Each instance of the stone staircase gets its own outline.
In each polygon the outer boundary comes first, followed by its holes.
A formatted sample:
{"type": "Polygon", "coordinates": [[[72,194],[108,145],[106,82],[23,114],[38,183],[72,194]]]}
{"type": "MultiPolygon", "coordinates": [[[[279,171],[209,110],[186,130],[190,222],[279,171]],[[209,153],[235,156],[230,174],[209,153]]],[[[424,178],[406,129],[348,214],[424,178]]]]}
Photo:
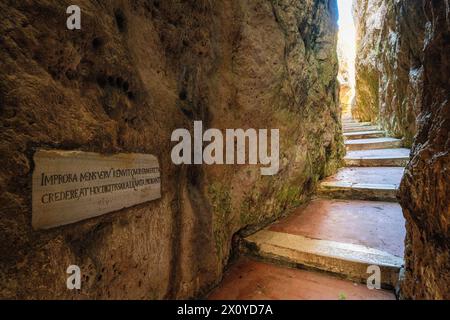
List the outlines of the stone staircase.
{"type": "Polygon", "coordinates": [[[225,299],[257,299],[274,297],[284,299],[329,299],[331,292],[334,298],[342,297],[337,288],[346,288],[345,297],[349,299],[385,299],[394,298],[392,289],[396,286],[403,261],[405,230],[402,211],[396,199],[396,195],[410,151],[402,147],[401,140],[387,137],[379,128],[369,123],[359,123],[351,119],[344,119],[343,126],[347,154],[345,158],[346,167],[342,168],[334,175],[321,182],[318,192],[318,197],[305,206],[298,209],[290,216],[244,239],[242,245],[242,250],[246,256],[251,257],[258,261],[249,260],[241,261],[227,273],[223,282],[212,294],[210,298],[225,299]],[[365,284],[368,277],[367,268],[373,265],[379,266],[381,271],[381,284],[386,290],[369,290],[365,284]],[[298,279],[284,283],[286,290],[285,294],[271,295],[278,282],[288,274],[298,279]],[[304,269],[295,276],[287,266],[304,269]],[[269,276],[262,276],[269,268],[271,271],[269,276]],[[301,290],[314,290],[307,294],[301,290]],[[245,276],[253,281],[244,281],[245,276]]]}

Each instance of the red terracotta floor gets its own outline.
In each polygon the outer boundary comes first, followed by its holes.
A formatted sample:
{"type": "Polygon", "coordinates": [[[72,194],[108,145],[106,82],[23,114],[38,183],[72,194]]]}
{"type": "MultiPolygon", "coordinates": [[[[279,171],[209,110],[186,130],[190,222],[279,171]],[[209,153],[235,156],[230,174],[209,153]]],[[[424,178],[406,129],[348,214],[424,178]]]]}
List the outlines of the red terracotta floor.
{"type": "Polygon", "coordinates": [[[398,203],[351,200],[338,200],[316,199],[311,202],[305,207],[297,209],[292,215],[271,226],[268,230],[273,231],[305,236],[314,239],[327,240],[362,245],[387,252],[398,257],[403,257],[404,251],[404,241],[406,233],[405,222],[400,205],[398,203]]]}
{"type": "Polygon", "coordinates": [[[383,290],[370,290],[365,286],[361,284],[355,284],[350,281],[339,279],[323,273],[288,268],[254,261],[246,258],[242,258],[232,266],[225,275],[224,279],[218,288],[217,288],[209,295],[208,299],[213,300],[331,300],[337,300],[341,299],[350,300],[395,300],[395,296],[392,292],[383,290]]]}

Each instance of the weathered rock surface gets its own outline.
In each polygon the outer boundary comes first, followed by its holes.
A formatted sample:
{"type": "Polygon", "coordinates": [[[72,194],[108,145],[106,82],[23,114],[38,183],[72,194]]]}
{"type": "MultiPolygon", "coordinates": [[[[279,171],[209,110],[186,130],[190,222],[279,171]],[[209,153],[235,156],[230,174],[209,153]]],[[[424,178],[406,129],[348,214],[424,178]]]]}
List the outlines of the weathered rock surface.
{"type": "Polygon", "coordinates": [[[378,120],[383,128],[391,134],[403,138],[406,146],[412,145],[412,159],[408,165],[400,189],[400,198],[407,224],[406,249],[405,259],[406,265],[405,277],[402,286],[402,297],[417,299],[450,299],[450,234],[449,230],[450,212],[449,194],[450,190],[450,135],[450,84],[449,80],[450,66],[450,22],[448,1],[414,0],[389,1],[385,0],[355,0],[355,11],[361,39],[358,52],[357,117],[366,120],[378,120]]]}
{"type": "Polygon", "coordinates": [[[318,179],[334,172],[342,156],[343,150],[337,102],[336,5],[334,0],[270,1],[113,1],[103,2],[83,0],[77,1],[82,9],[82,31],[69,31],[65,28],[67,1],[0,1],[0,298],[134,298],[138,299],[187,298],[202,295],[219,281],[230,254],[233,235],[273,221],[292,207],[305,201],[314,189],[318,179]],[[35,232],[31,226],[31,177],[33,170],[33,155],[38,148],[88,151],[104,153],[133,152],[157,155],[161,164],[163,197],[159,200],[65,227],[35,232]],[[262,177],[256,166],[174,166],[170,160],[171,134],[175,128],[192,128],[193,120],[202,120],[207,128],[280,128],[281,169],[276,177],[262,177]],[[73,264],[80,265],[83,275],[82,290],[76,293],[66,289],[67,267],[73,264]]]}
{"type": "Polygon", "coordinates": [[[420,67],[420,52],[422,48],[423,28],[412,28],[411,24],[423,26],[425,22],[421,7],[421,1],[415,1],[405,5],[405,1],[367,0],[356,0],[354,7],[355,18],[359,36],[357,58],[357,90],[354,114],[357,118],[366,121],[378,122],[390,135],[404,139],[406,146],[410,146],[416,131],[416,118],[420,110],[419,102],[421,92],[423,71],[420,67]]]}
{"type": "Polygon", "coordinates": [[[353,7],[356,31],[357,52],[356,55],[356,89],[355,102],[352,108],[352,113],[355,118],[361,121],[374,122],[378,121],[379,99],[378,93],[379,87],[379,80],[377,47],[380,39],[380,35],[386,11],[385,0],[354,0],[353,7]]]}
{"type": "MultiPolygon", "coordinates": [[[[406,170],[401,186],[401,202],[407,222],[406,253],[406,270],[402,288],[403,298],[424,299],[450,299],[450,137],[450,41],[450,18],[448,8],[448,1],[421,1],[424,10],[420,14],[428,19],[417,19],[417,15],[402,15],[400,19],[412,26],[414,34],[424,34],[425,38],[417,47],[421,49],[417,67],[423,79],[418,88],[418,95],[414,101],[420,111],[417,123],[418,131],[412,150],[412,159],[406,170]]],[[[418,4],[411,0],[403,3],[404,12],[418,4]]],[[[411,43],[418,39],[410,38],[411,43]]]]}
{"type": "Polygon", "coordinates": [[[380,36],[381,40],[379,44],[379,72],[380,76],[379,97],[379,124],[393,136],[403,138],[405,145],[410,147],[417,130],[416,125],[416,119],[420,111],[420,102],[423,85],[423,70],[421,66],[420,54],[423,47],[423,38],[425,22],[421,1],[403,1],[397,2],[387,1],[383,28],[380,36]]]}

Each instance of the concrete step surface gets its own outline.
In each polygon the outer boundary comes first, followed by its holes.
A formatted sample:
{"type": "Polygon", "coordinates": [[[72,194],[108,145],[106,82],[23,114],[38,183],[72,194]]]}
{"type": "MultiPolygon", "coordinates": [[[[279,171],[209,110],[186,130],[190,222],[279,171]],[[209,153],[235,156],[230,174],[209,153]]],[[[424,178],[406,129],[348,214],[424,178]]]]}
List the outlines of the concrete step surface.
{"type": "Polygon", "coordinates": [[[356,126],[368,126],[373,125],[372,123],[368,122],[364,122],[350,121],[346,121],[348,122],[343,122],[343,126],[349,127],[356,126]]]}
{"type": "Polygon", "coordinates": [[[369,131],[378,131],[380,130],[378,126],[372,125],[362,125],[364,126],[359,125],[357,126],[344,126],[343,128],[343,132],[346,133],[352,132],[369,131]]]}
{"type": "Polygon", "coordinates": [[[347,117],[343,121],[344,136],[347,153],[344,159],[346,167],[321,182],[318,189],[318,198],[297,209],[289,216],[241,240],[241,251],[246,255],[272,264],[241,258],[227,273],[223,282],[210,296],[211,299],[338,299],[346,296],[350,299],[394,299],[393,291],[377,290],[368,290],[366,286],[361,284],[367,282],[367,267],[375,265],[381,268],[381,279],[383,287],[391,289],[397,285],[400,270],[403,266],[405,223],[401,208],[397,201],[396,195],[404,172],[404,168],[409,160],[409,149],[401,148],[402,140],[386,137],[384,132],[371,123],[361,123],[347,117]],[[306,270],[291,269],[286,266],[301,268],[306,270]]]}
{"type": "Polygon", "coordinates": [[[364,150],[384,149],[393,148],[402,148],[402,140],[394,138],[386,137],[381,138],[358,139],[350,140],[345,140],[345,144],[347,151],[364,150]]]}
{"type": "Polygon", "coordinates": [[[348,140],[362,139],[375,138],[380,138],[385,137],[385,132],[380,130],[374,130],[370,131],[362,131],[350,132],[344,133],[344,138],[348,140]]]}
{"type": "Polygon", "coordinates": [[[405,221],[399,204],[386,202],[325,199],[318,198],[298,209],[289,216],[273,224],[266,229],[244,239],[244,251],[258,258],[296,266],[308,267],[334,273],[359,282],[365,282],[367,278],[367,267],[373,265],[381,266],[382,274],[382,284],[387,287],[394,287],[397,282],[400,269],[403,263],[405,228],[405,221]]]}
{"type": "Polygon", "coordinates": [[[262,259],[306,267],[325,271],[345,277],[361,283],[365,283],[368,277],[367,270],[369,266],[375,265],[380,267],[381,271],[381,283],[386,287],[393,288],[397,284],[399,273],[403,263],[403,259],[395,256],[383,251],[360,245],[326,240],[314,239],[303,236],[267,230],[262,230],[253,235],[248,237],[243,240],[243,245],[247,250],[248,254],[262,259]]]}
{"type": "Polygon", "coordinates": [[[410,150],[405,148],[391,148],[389,149],[384,149],[348,151],[344,159],[346,166],[365,167],[405,167],[409,161],[410,155],[410,150]]]}
{"type": "Polygon", "coordinates": [[[375,200],[382,201],[397,201],[396,195],[405,168],[399,167],[347,167],[341,169],[334,175],[323,180],[319,186],[318,195],[330,198],[343,199],[375,200]]]}
{"type": "Polygon", "coordinates": [[[347,200],[316,198],[306,205],[295,210],[292,214],[268,227],[269,231],[279,232],[303,236],[313,239],[327,240],[364,246],[387,252],[398,257],[403,257],[404,253],[405,221],[401,207],[398,203],[375,201],[347,200]]]}

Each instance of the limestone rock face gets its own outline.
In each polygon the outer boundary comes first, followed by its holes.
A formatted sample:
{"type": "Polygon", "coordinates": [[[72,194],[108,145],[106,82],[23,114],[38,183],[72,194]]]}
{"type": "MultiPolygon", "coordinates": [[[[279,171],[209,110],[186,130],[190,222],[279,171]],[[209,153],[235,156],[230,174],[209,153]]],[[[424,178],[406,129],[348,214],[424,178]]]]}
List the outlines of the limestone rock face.
{"type": "Polygon", "coordinates": [[[420,67],[420,53],[423,36],[423,28],[414,28],[414,24],[423,26],[425,22],[421,2],[417,1],[405,4],[405,1],[368,0],[354,0],[354,11],[358,32],[357,71],[357,85],[356,102],[353,112],[356,117],[364,121],[370,121],[377,122],[392,136],[404,139],[406,146],[410,146],[416,131],[416,118],[420,110],[419,101],[421,93],[423,72],[420,67]]]}
{"type": "MultiPolygon", "coordinates": [[[[417,132],[412,149],[412,159],[407,168],[401,187],[401,202],[407,222],[406,254],[405,258],[406,266],[405,278],[402,284],[402,294],[404,298],[423,299],[450,299],[450,134],[450,41],[450,18],[448,8],[445,1],[416,1],[410,0],[404,2],[402,7],[404,14],[421,2],[419,14],[428,18],[418,19],[417,15],[403,15],[399,18],[405,24],[413,27],[412,34],[423,34],[423,38],[409,38],[410,46],[420,49],[414,52],[419,53],[416,67],[423,80],[418,83],[418,95],[415,100],[408,102],[417,104],[420,111],[417,123],[417,132]],[[424,41],[415,44],[419,39],[424,41]]],[[[416,77],[415,73],[409,77],[416,77]]]]}
{"type": "Polygon", "coordinates": [[[425,18],[423,14],[421,1],[401,1],[397,2],[386,1],[386,9],[385,22],[380,36],[379,51],[379,112],[379,119],[381,126],[393,136],[403,138],[405,146],[411,146],[416,130],[416,119],[420,111],[420,100],[422,95],[423,81],[423,71],[420,57],[423,46],[425,18]]]}
{"type": "Polygon", "coordinates": [[[364,122],[368,121],[375,122],[378,120],[379,100],[378,90],[379,86],[378,53],[377,48],[380,40],[380,36],[386,13],[386,0],[354,0],[353,6],[353,10],[355,25],[357,31],[356,40],[357,49],[356,62],[356,89],[355,102],[352,108],[352,113],[354,117],[364,122]]]}
{"type": "Polygon", "coordinates": [[[450,66],[449,46],[450,30],[448,6],[447,1],[419,0],[384,1],[380,0],[356,0],[355,5],[356,19],[359,26],[360,40],[358,52],[358,71],[356,115],[361,119],[370,120],[377,119],[383,127],[392,134],[403,138],[406,145],[412,145],[412,156],[401,185],[400,198],[407,224],[405,263],[405,277],[401,287],[401,297],[408,299],[450,299],[450,202],[449,198],[450,186],[450,95],[450,84],[449,80],[450,66]],[[381,23],[369,23],[378,19],[381,23]]]}
{"type": "Polygon", "coordinates": [[[220,281],[224,267],[230,258],[233,235],[244,234],[281,216],[291,208],[307,200],[319,179],[333,172],[339,164],[343,151],[340,132],[337,87],[336,30],[337,11],[335,0],[270,1],[264,0],[240,1],[158,1],[77,1],[82,10],[82,31],[66,30],[66,10],[71,1],[20,1],[4,0],[0,5],[0,298],[45,298],[68,299],[91,298],[125,298],[142,299],[187,298],[201,296],[220,281]],[[33,170],[33,156],[38,148],[87,151],[109,154],[122,152],[155,154],[160,160],[162,177],[162,196],[159,200],[71,225],[46,231],[34,231],[31,226],[31,177],[33,170]],[[193,120],[202,120],[205,128],[280,128],[280,172],[274,177],[262,177],[258,166],[175,166],[171,160],[171,133],[178,128],[193,128],[193,120]],[[66,289],[67,267],[74,264],[80,266],[82,273],[82,290],[75,292],[66,289]]]}

